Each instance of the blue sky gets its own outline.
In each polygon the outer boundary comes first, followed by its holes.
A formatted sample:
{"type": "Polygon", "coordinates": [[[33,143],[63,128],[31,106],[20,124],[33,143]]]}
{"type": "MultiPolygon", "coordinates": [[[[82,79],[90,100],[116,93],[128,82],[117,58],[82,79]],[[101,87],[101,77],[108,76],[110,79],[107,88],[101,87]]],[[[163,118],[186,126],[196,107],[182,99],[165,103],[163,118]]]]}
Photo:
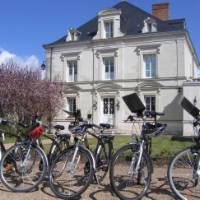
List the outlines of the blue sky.
{"type": "MultiPolygon", "coordinates": [[[[93,17],[96,16],[97,12],[104,8],[111,7],[120,1],[118,0],[76,0],[72,1],[68,0],[0,0],[0,5],[1,9],[0,16],[0,48],[5,50],[24,60],[29,59],[30,56],[39,58],[39,62],[42,62],[44,58],[44,52],[42,45],[46,43],[52,42],[66,34],[67,29],[71,27],[77,27],[93,17]]],[[[186,18],[187,26],[192,38],[195,48],[200,58],[200,0],[169,0],[170,6],[170,15],[171,19],[178,18],[186,18]]],[[[129,0],[129,2],[151,13],[151,5],[154,3],[166,2],[168,0],[129,0]]]]}

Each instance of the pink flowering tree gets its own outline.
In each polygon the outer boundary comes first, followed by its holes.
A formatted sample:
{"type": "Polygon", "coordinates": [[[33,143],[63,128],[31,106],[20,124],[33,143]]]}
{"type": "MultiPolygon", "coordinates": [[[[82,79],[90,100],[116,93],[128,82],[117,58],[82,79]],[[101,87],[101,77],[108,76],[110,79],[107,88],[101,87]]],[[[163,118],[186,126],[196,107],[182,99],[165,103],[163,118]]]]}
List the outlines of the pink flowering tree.
{"type": "Polygon", "coordinates": [[[51,119],[56,116],[57,112],[62,108],[63,104],[63,92],[62,85],[57,83],[51,82],[47,80],[41,80],[40,70],[31,70],[27,68],[22,68],[13,63],[10,63],[5,65],[0,65],[0,117],[11,119],[17,121],[26,121],[31,119],[33,115],[39,115],[47,120],[51,119]]]}

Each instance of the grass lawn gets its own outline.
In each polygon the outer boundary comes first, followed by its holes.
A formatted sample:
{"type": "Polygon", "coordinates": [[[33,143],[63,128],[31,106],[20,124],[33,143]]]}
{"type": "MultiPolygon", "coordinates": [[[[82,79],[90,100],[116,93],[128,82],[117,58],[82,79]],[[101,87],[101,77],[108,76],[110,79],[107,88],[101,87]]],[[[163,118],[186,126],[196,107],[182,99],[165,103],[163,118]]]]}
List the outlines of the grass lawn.
{"type": "MultiPolygon", "coordinates": [[[[184,148],[193,144],[192,142],[174,141],[171,140],[171,136],[161,136],[157,137],[154,137],[152,141],[152,158],[156,159],[157,158],[170,158],[177,152],[184,148]]],[[[131,142],[131,136],[116,136],[113,143],[114,149],[115,151],[121,147],[122,146],[130,142],[131,142]]],[[[89,143],[91,148],[94,149],[96,144],[96,140],[93,138],[89,138],[89,143]]]]}
{"type": "MultiPolygon", "coordinates": [[[[154,137],[152,141],[152,155],[151,155],[153,159],[162,158],[171,158],[175,153],[184,148],[193,144],[192,142],[178,141],[173,141],[171,140],[171,136],[163,135],[165,136],[154,137]]],[[[114,150],[115,151],[121,147],[122,146],[130,142],[131,142],[131,136],[125,136],[121,135],[123,136],[117,136],[115,137],[113,142],[114,150]]],[[[90,138],[88,139],[91,150],[92,149],[96,149],[95,148],[97,141],[95,138],[90,138]]],[[[15,141],[15,137],[6,137],[5,143],[14,143],[15,141]]],[[[45,148],[47,151],[50,146],[51,145],[45,145],[45,148]]]]}

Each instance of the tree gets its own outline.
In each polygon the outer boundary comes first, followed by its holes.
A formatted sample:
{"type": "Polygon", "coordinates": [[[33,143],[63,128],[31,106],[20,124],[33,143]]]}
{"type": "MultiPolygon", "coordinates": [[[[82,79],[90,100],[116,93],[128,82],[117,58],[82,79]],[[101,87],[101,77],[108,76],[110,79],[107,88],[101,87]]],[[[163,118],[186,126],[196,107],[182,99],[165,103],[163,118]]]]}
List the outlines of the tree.
{"type": "Polygon", "coordinates": [[[34,70],[27,68],[22,68],[13,63],[8,64],[0,65],[0,117],[11,119],[17,121],[30,121],[33,115],[39,115],[46,119],[51,119],[56,116],[57,112],[62,108],[63,104],[63,89],[61,84],[53,82],[46,80],[41,80],[40,70],[34,70]]]}

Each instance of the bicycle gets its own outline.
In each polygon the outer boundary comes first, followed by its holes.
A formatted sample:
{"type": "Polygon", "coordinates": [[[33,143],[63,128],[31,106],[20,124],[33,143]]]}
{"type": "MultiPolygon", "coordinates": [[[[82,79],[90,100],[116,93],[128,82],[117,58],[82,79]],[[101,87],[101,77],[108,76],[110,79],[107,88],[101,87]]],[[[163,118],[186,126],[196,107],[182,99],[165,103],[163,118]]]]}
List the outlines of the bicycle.
{"type": "Polygon", "coordinates": [[[81,194],[85,191],[93,180],[93,176],[98,184],[103,180],[109,168],[109,161],[111,157],[113,148],[112,141],[114,136],[103,135],[104,130],[110,128],[110,125],[106,124],[101,124],[99,126],[92,124],[88,124],[84,123],[83,125],[75,126],[72,133],[75,135],[76,140],[75,145],[71,146],[61,153],[51,166],[49,176],[50,187],[56,196],[65,199],[70,199],[79,198],[81,194]],[[89,150],[85,144],[85,139],[88,133],[98,140],[95,150],[94,154],[89,150]],[[88,129],[100,129],[100,135],[95,135],[96,131],[92,132],[88,129]],[[108,146],[108,152],[106,152],[106,146],[108,146]]]}
{"type": "MultiPolygon", "coordinates": [[[[157,117],[165,114],[161,113],[146,111],[145,113],[145,107],[139,98],[136,93],[134,93],[123,97],[123,99],[127,105],[131,112],[136,114],[136,117],[142,120],[141,135],[136,135],[132,134],[132,142],[124,146],[117,150],[113,157],[111,161],[110,170],[110,181],[113,191],[120,199],[125,200],[136,200],[140,199],[145,196],[150,184],[151,180],[151,175],[153,172],[153,166],[152,161],[150,155],[151,155],[152,137],[159,136],[166,128],[167,124],[162,124],[157,122],[157,117]],[[153,122],[147,122],[147,117],[153,117],[153,122]]],[[[132,122],[134,126],[137,121],[132,114],[125,120],[132,122]]]]}
{"type": "Polygon", "coordinates": [[[172,158],[170,163],[168,167],[168,176],[169,184],[171,189],[178,199],[185,200],[191,200],[189,199],[195,200],[200,198],[200,186],[199,182],[200,174],[200,114],[200,110],[193,105],[189,100],[184,97],[181,102],[182,107],[189,113],[193,116],[194,120],[193,124],[194,130],[194,131],[197,135],[193,137],[188,137],[186,136],[181,138],[182,140],[187,141],[192,140],[195,144],[186,148],[185,148],[180,151],[172,158]]]}
{"type": "MultiPolygon", "coordinates": [[[[35,128],[23,135],[22,139],[13,146],[6,151],[2,158],[0,166],[0,176],[3,184],[9,189],[14,192],[27,192],[31,191],[37,187],[41,183],[45,176],[49,167],[49,166],[56,157],[59,152],[63,150],[63,148],[67,148],[69,144],[69,136],[65,134],[59,134],[59,130],[64,129],[64,126],[57,125],[54,127],[56,130],[55,138],[51,138],[52,141],[50,149],[47,156],[44,150],[40,137],[44,131],[44,126],[37,124],[35,128]]],[[[50,140],[50,136],[45,136],[48,137],[50,140]]]]}
{"type": "Polygon", "coordinates": [[[39,138],[43,132],[43,127],[40,125],[35,128],[26,134],[28,135],[22,140],[24,141],[19,142],[7,150],[2,158],[0,166],[0,176],[3,184],[9,189],[14,192],[26,192],[31,191],[38,186],[43,179],[46,173],[47,169],[47,164],[48,162],[45,153],[41,147],[37,143],[37,138],[39,138]],[[43,167],[39,167],[40,164],[43,167]]]}

